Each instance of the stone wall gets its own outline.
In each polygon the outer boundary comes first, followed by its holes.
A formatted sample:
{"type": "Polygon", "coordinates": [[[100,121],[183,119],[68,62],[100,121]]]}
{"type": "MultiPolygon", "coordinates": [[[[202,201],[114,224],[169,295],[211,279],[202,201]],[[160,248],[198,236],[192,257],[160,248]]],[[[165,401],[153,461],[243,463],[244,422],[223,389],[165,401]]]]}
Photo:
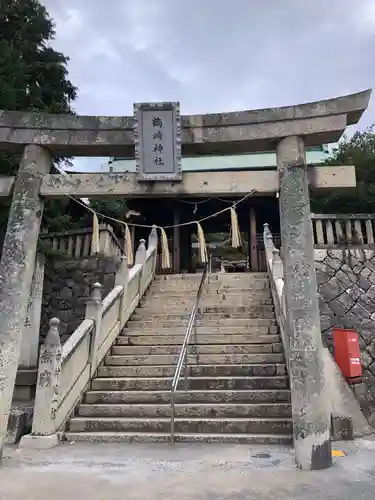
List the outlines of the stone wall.
{"type": "Polygon", "coordinates": [[[320,296],[321,323],[324,339],[327,345],[332,348],[331,327],[352,328],[358,331],[360,339],[361,355],[361,360],[363,368],[363,383],[354,388],[360,401],[361,406],[371,425],[375,428],[375,250],[363,249],[336,249],[332,250],[316,249],[315,255],[318,289],[320,296]]]}
{"type": "Polygon", "coordinates": [[[101,283],[103,287],[102,293],[103,297],[111,291],[115,282],[115,275],[119,265],[119,257],[92,256],[84,258],[71,260],[47,260],[44,279],[40,343],[48,332],[48,322],[53,317],[60,318],[60,331],[62,342],[66,341],[84,318],[86,304],[90,294],[92,284],[97,281],[101,283]]]}

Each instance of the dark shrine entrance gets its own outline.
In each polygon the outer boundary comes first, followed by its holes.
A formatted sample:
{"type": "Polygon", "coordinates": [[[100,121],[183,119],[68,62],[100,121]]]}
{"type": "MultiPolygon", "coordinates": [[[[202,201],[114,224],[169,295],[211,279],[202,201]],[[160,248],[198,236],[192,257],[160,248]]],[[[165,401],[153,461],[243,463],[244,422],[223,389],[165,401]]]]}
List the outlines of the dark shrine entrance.
{"type": "MultiPolygon", "coordinates": [[[[263,224],[268,222],[274,235],[280,233],[278,201],[275,197],[268,197],[252,196],[235,206],[242,238],[242,246],[237,249],[231,247],[231,221],[229,209],[223,213],[202,221],[207,217],[233,205],[239,198],[153,198],[133,199],[129,200],[129,207],[141,214],[133,223],[143,225],[150,225],[155,224],[165,228],[171,257],[172,266],[170,270],[162,270],[161,265],[161,250],[159,249],[157,272],[162,273],[190,273],[201,272],[202,266],[198,257],[197,228],[196,224],[177,226],[192,221],[200,221],[205,235],[208,251],[211,256],[211,268],[213,272],[219,271],[223,265],[227,272],[264,272],[266,269],[263,240],[263,224]]],[[[132,241],[138,241],[142,238],[148,238],[149,228],[132,227],[133,235],[132,241]]]]}

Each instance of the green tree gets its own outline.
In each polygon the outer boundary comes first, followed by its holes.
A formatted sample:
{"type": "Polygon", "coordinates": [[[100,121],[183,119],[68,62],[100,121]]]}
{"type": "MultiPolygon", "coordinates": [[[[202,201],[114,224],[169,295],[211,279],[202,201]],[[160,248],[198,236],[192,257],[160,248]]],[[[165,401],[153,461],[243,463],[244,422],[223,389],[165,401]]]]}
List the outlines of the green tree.
{"type": "Polygon", "coordinates": [[[125,197],[124,198],[117,197],[115,198],[100,200],[90,200],[90,207],[96,211],[104,215],[117,219],[122,220],[126,222],[127,219],[128,209],[125,197]]]}
{"type": "Polygon", "coordinates": [[[340,142],[326,162],[327,165],[354,165],[356,168],[356,177],[357,185],[355,189],[326,191],[320,194],[312,193],[311,202],[311,208],[314,213],[375,213],[375,140],[374,125],[362,132],[358,131],[350,138],[346,137],[340,142]]]}
{"type": "MultiPolygon", "coordinates": [[[[53,113],[73,113],[71,103],[76,98],[77,90],[68,78],[67,62],[68,58],[51,48],[50,44],[55,34],[53,22],[45,8],[38,0],[0,0],[0,109],[7,110],[32,111],[41,111],[53,113]]],[[[48,220],[52,221],[60,215],[64,214],[63,223],[69,225],[69,214],[66,214],[66,208],[69,204],[68,201],[47,202],[44,224],[48,226],[48,220]]],[[[8,153],[0,153],[0,175],[13,175],[17,172],[21,156],[8,153]]],[[[4,235],[9,211],[10,199],[0,203],[0,242],[4,235]]],[[[56,161],[61,165],[70,160],[61,158],[56,161]]]]}

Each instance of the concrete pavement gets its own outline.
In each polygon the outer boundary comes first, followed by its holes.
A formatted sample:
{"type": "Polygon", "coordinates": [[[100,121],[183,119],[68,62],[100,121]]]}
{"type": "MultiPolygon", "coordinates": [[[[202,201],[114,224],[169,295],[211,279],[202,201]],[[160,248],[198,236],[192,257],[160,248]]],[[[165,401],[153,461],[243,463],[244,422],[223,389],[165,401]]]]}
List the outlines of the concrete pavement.
{"type": "Polygon", "coordinates": [[[173,446],[164,444],[93,444],[79,443],[65,444],[48,451],[24,451],[7,447],[0,473],[0,500],[81,500],[86,497],[92,500],[139,500],[177,499],[182,500],[226,500],[265,499],[328,500],[332,499],[349,500],[373,499],[375,488],[375,441],[359,440],[351,443],[341,443],[333,448],[346,450],[347,456],[335,459],[335,466],[327,471],[303,472],[294,468],[292,449],[284,447],[255,446],[228,444],[177,444],[173,446]]]}

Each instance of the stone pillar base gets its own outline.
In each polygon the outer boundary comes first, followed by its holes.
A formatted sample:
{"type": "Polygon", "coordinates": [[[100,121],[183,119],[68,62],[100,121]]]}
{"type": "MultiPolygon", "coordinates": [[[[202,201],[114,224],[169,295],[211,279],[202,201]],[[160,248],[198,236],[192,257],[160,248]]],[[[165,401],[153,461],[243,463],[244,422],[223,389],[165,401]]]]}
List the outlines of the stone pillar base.
{"type": "Polygon", "coordinates": [[[58,445],[60,441],[58,433],[54,433],[54,434],[46,436],[40,436],[29,434],[22,437],[18,447],[21,449],[31,449],[38,450],[49,449],[53,448],[58,445]]]}

